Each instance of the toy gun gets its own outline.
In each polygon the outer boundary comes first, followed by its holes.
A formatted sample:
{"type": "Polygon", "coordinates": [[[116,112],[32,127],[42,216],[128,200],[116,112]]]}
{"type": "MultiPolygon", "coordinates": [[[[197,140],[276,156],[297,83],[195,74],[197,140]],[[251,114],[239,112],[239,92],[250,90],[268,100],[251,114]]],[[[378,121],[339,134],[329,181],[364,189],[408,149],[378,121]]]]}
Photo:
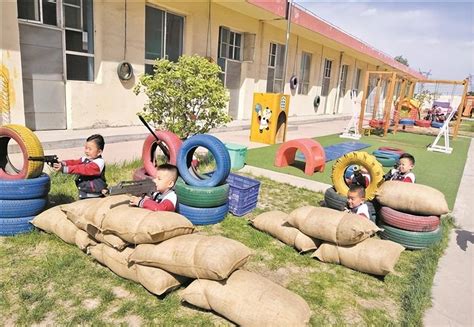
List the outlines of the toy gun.
{"type": "Polygon", "coordinates": [[[359,166],[355,166],[353,169],[354,178],[353,179],[353,183],[361,186],[366,187],[366,180],[362,173],[361,174],[361,170],[359,166]]]}
{"type": "Polygon", "coordinates": [[[58,156],[56,155],[45,155],[41,157],[28,157],[28,160],[31,161],[38,161],[46,163],[50,166],[52,167],[54,163],[59,163],[58,156]]]}
{"type": "MultiPolygon", "coordinates": [[[[383,180],[386,181],[391,180],[391,178],[392,178],[394,174],[392,173],[392,169],[391,169],[383,176],[383,180]]],[[[399,165],[399,163],[396,163],[393,167],[394,169],[398,169],[399,165]]]]}
{"type": "Polygon", "coordinates": [[[156,186],[152,179],[142,179],[144,180],[132,181],[124,181],[120,182],[116,185],[109,187],[108,190],[107,195],[129,194],[137,196],[141,196],[152,193],[152,192],[156,191],[156,186]]]}

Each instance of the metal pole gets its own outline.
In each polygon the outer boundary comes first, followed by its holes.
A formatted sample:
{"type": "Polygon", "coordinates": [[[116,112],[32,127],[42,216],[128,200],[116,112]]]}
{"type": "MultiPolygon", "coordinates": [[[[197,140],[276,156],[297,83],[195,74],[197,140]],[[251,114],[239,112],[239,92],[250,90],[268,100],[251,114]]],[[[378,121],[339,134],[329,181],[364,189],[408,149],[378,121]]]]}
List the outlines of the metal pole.
{"type": "Polygon", "coordinates": [[[286,84],[287,62],[288,62],[289,44],[290,33],[291,25],[291,16],[292,12],[293,0],[290,0],[288,4],[287,17],[287,27],[286,36],[285,53],[283,70],[283,74],[282,78],[283,80],[283,84],[282,88],[283,88],[282,93],[284,93],[284,89],[286,84]]]}

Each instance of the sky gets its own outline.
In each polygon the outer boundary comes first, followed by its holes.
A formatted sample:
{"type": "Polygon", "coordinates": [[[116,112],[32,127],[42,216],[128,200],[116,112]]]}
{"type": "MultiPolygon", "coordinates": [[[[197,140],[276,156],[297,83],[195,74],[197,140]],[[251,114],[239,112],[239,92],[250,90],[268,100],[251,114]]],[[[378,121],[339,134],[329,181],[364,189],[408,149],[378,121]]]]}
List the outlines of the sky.
{"type": "Polygon", "coordinates": [[[299,4],[325,20],[392,57],[400,55],[407,59],[410,67],[416,71],[431,72],[430,79],[440,79],[461,80],[474,73],[474,1],[396,1],[359,1],[353,0],[337,1],[293,0],[299,4]]]}

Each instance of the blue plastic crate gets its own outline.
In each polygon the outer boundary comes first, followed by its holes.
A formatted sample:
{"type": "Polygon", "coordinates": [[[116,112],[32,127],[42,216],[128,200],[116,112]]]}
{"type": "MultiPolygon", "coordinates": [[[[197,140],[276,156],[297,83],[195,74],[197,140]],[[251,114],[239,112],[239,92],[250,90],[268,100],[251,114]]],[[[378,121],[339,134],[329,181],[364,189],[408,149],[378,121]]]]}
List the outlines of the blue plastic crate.
{"type": "Polygon", "coordinates": [[[229,210],[233,215],[238,216],[242,216],[248,213],[254,209],[257,204],[260,185],[260,181],[255,180],[251,178],[246,177],[231,173],[230,173],[227,179],[227,183],[228,183],[230,187],[229,198],[229,210]]]}

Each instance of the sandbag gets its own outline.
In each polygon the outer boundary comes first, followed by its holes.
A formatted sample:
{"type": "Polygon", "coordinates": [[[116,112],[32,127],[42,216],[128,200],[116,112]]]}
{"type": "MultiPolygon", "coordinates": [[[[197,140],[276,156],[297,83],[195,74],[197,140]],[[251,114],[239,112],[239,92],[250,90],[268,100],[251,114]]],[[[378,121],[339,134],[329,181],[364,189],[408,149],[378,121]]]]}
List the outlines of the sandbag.
{"type": "Polygon", "coordinates": [[[61,205],[61,210],[66,213],[68,219],[72,222],[80,229],[85,231],[87,223],[84,216],[86,210],[97,203],[102,199],[99,198],[94,198],[90,199],[86,199],[66,204],[61,205]]]}
{"type": "Polygon", "coordinates": [[[343,212],[328,208],[322,207],[304,206],[291,212],[288,217],[288,223],[298,229],[303,233],[314,238],[334,243],[340,245],[352,245],[360,242],[369,237],[380,230],[373,222],[366,218],[355,214],[343,212]]]}
{"type": "Polygon", "coordinates": [[[394,271],[394,267],[398,260],[401,253],[405,248],[397,243],[390,241],[370,238],[352,246],[340,246],[330,243],[324,243],[313,253],[312,257],[315,257],[324,262],[341,264],[347,267],[358,271],[376,275],[385,275],[394,271]]]}
{"type": "Polygon", "coordinates": [[[118,251],[104,244],[99,244],[90,248],[90,253],[97,261],[111,269],[113,272],[122,277],[139,283],[152,293],[157,295],[161,295],[167,292],[179,287],[181,283],[186,281],[186,278],[173,275],[161,269],[153,267],[138,265],[137,264],[129,265],[128,258],[133,251],[133,249],[128,247],[122,251],[118,251]]]}
{"type": "Polygon", "coordinates": [[[31,223],[38,228],[42,229],[46,232],[55,234],[68,244],[75,244],[82,250],[86,250],[86,248],[97,243],[85,232],[76,227],[71,221],[67,219],[66,213],[62,211],[60,206],[56,206],[49,209],[36,216],[31,223]]]}
{"type": "Polygon", "coordinates": [[[153,243],[157,243],[179,235],[189,234],[194,231],[194,226],[187,218],[175,212],[163,211],[152,211],[142,208],[130,207],[127,205],[120,205],[108,211],[102,221],[102,227],[101,229],[104,234],[113,234],[130,243],[134,244],[153,243]]]}
{"type": "Polygon", "coordinates": [[[250,221],[254,227],[275,237],[284,243],[293,247],[303,252],[314,250],[318,247],[319,241],[304,234],[297,229],[291,226],[287,222],[289,215],[281,211],[271,211],[260,214],[250,221]]]}
{"type": "Polygon", "coordinates": [[[430,216],[431,215],[439,216],[448,213],[449,209],[444,194],[436,189],[426,185],[411,183],[407,183],[396,181],[387,181],[381,185],[376,194],[376,198],[383,206],[387,206],[396,210],[413,214],[430,216]]]}
{"type": "Polygon", "coordinates": [[[221,280],[226,278],[235,270],[245,264],[250,254],[250,250],[240,242],[220,236],[209,236],[194,234],[189,234],[175,237],[158,244],[139,244],[129,258],[129,262],[158,267],[172,273],[193,278],[202,278],[216,280],[221,280]]]}
{"type": "Polygon", "coordinates": [[[181,294],[183,300],[202,309],[212,310],[225,317],[238,325],[263,327],[264,326],[304,326],[308,325],[311,314],[310,308],[304,299],[279,285],[255,273],[241,270],[237,270],[224,282],[200,279],[191,283],[181,294]]]}

